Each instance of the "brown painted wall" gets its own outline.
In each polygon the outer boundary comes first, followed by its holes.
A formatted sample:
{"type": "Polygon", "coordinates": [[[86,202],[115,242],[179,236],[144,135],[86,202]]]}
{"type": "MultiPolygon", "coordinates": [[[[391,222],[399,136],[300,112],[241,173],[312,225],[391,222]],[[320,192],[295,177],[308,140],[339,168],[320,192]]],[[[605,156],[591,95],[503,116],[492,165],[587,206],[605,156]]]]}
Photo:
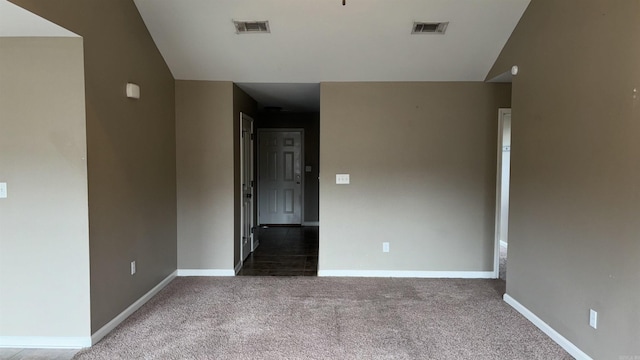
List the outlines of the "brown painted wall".
{"type": "Polygon", "coordinates": [[[73,0],[14,0],[13,2],[84,37],[84,45],[88,159],[91,290],[91,330],[95,332],[169,275],[176,270],[175,122],[173,77],[151,38],[133,2],[125,0],[95,1],[73,0]],[[125,98],[125,85],[128,81],[141,85],[141,100],[133,100],[125,98]],[[130,276],[130,263],[134,259],[138,263],[136,276],[130,276]]]}
{"type": "Polygon", "coordinates": [[[632,90],[640,88],[640,0],[563,0],[533,0],[488,77],[501,73],[513,65],[519,65],[520,73],[513,79],[511,191],[507,293],[594,359],[614,359],[640,355],[640,238],[640,191],[640,167],[637,160],[640,153],[640,96],[632,90]],[[597,331],[589,326],[589,308],[598,311],[599,323],[597,331]]]}
{"type": "Polygon", "coordinates": [[[185,270],[209,270],[230,272],[240,260],[240,178],[239,138],[240,134],[240,111],[253,117],[256,107],[255,101],[231,82],[197,81],[176,81],[176,109],[178,184],[178,268],[185,270]]]}
{"type": "Polygon", "coordinates": [[[234,142],[233,101],[233,82],[188,81],[176,81],[176,108],[178,215],[178,269],[232,270],[234,266],[235,210],[234,142]]]}
{"type": "Polygon", "coordinates": [[[230,81],[176,81],[176,118],[178,177],[178,268],[186,270],[210,270],[231,272],[240,260],[240,214],[241,210],[240,195],[240,111],[252,116],[256,108],[256,102],[243,91],[230,81]]]}
{"type": "Polygon", "coordinates": [[[498,108],[510,106],[510,86],[479,83],[325,83],[321,83],[320,158],[320,233],[319,272],[344,270],[421,271],[462,271],[489,272],[493,270],[498,108]],[[335,185],[336,173],[350,173],[351,185],[335,185]],[[390,253],[382,253],[382,243],[389,241],[390,253]]]}
{"type": "Polygon", "coordinates": [[[90,338],[89,236],[88,223],[86,141],[82,38],[13,38],[0,38],[0,151],[0,181],[8,184],[8,197],[0,200],[0,336],[36,337],[40,336],[90,338]]]}

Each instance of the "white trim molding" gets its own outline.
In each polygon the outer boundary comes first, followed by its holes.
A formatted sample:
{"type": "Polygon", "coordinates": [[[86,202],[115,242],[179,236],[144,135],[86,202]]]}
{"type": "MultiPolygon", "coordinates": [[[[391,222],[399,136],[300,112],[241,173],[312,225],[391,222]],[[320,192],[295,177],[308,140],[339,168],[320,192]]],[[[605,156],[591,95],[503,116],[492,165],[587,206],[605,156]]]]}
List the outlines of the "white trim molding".
{"type": "Polygon", "coordinates": [[[243,265],[243,261],[241,261],[243,260],[239,261],[236,265],[234,269],[234,275],[237,275],[238,273],[241,269],[243,265]]]}
{"type": "Polygon", "coordinates": [[[58,337],[36,336],[0,336],[0,348],[29,348],[52,349],[80,349],[90,347],[92,344],[92,340],[90,336],[80,337],[58,337]]]}
{"type": "Polygon", "coordinates": [[[234,269],[177,269],[177,276],[181,277],[190,276],[215,277],[235,276],[234,269]]]}
{"type": "Polygon", "coordinates": [[[318,270],[318,277],[373,277],[410,278],[456,278],[479,279],[487,279],[494,278],[494,271],[398,271],[376,270],[318,270]]]}
{"type": "Polygon", "coordinates": [[[176,277],[177,271],[175,271],[117,316],[93,334],[85,337],[51,337],[35,336],[31,337],[11,336],[0,336],[0,348],[30,348],[53,349],[78,349],[90,347],[98,342],[105,336],[148,301],[167,285],[176,277]]]}
{"type": "Polygon", "coordinates": [[[98,343],[101,339],[114,329],[127,318],[137,310],[171,282],[177,275],[177,271],[175,271],[168,276],[157,285],[131,305],[105,325],[97,331],[91,336],[91,345],[98,343]]]}
{"type": "Polygon", "coordinates": [[[517,301],[508,294],[504,294],[503,298],[505,302],[511,306],[541,330],[577,360],[591,360],[593,359],[568,340],[532,312],[517,301]]]}
{"type": "Polygon", "coordinates": [[[494,278],[499,278],[500,251],[500,247],[502,243],[501,238],[507,238],[508,240],[507,234],[501,234],[501,230],[502,226],[501,222],[502,218],[502,189],[503,191],[502,177],[503,163],[502,165],[503,155],[503,146],[504,124],[506,115],[511,116],[511,108],[498,108],[498,114],[496,163],[496,187],[495,226],[494,235],[495,239],[494,248],[494,278]]]}
{"type": "Polygon", "coordinates": [[[500,240],[500,246],[506,248],[508,248],[508,243],[502,240],[500,240]]]}

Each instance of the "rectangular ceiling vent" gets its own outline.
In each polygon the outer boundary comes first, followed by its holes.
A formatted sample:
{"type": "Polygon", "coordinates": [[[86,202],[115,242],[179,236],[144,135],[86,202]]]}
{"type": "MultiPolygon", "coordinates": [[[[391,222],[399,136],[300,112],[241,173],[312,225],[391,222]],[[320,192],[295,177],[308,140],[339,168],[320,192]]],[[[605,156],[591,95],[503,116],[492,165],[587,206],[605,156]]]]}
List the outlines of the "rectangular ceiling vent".
{"type": "Polygon", "coordinates": [[[237,34],[260,33],[270,33],[269,22],[267,21],[234,21],[235,28],[237,34]]]}
{"type": "Polygon", "coordinates": [[[444,34],[449,23],[450,22],[414,22],[411,34],[444,34]]]}

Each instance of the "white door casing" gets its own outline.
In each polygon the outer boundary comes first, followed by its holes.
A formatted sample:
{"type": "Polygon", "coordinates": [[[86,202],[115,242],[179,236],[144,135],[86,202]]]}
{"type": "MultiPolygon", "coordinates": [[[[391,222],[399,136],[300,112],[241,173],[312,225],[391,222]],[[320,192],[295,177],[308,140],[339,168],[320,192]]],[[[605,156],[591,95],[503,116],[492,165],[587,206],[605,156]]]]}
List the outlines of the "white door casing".
{"type": "Polygon", "coordinates": [[[253,154],[253,119],[244,113],[240,113],[240,164],[241,174],[240,178],[241,184],[241,242],[240,246],[241,252],[241,259],[243,262],[257,246],[254,242],[253,230],[254,226],[253,210],[254,198],[254,179],[253,172],[254,167],[253,154]]]}
{"type": "Polygon", "coordinates": [[[500,227],[500,240],[503,246],[508,243],[509,207],[510,178],[511,132],[511,113],[504,113],[502,131],[503,135],[502,142],[501,185],[501,201],[499,205],[501,206],[500,227]]]}
{"type": "Polygon", "coordinates": [[[511,146],[511,108],[499,108],[498,127],[497,164],[496,193],[495,237],[494,266],[494,274],[495,278],[499,278],[500,249],[501,243],[506,244],[508,240],[508,225],[509,193],[511,146]]]}

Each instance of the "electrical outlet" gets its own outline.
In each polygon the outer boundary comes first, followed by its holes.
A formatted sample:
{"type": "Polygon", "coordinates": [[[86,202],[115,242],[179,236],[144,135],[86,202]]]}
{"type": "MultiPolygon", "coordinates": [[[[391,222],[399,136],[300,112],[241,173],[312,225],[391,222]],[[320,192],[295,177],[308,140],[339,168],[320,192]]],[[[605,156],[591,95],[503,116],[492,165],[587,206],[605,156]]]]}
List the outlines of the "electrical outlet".
{"type": "Polygon", "coordinates": [[[131,275],[134,275],[136,272],[136,261],[132,261],[131,264],[131,275]]]}
{"type": "Polygon", "coordinates": [[[388,253],[390,250],[389,246],[389,242],[383,242],[382,246],[382,250],[384,253],[388,253]]]}
{"type": "Polygon", "coordinates": [[[598,316],[596,311],[592,309],[590,309],[590,312],[589,323],[592,328],[597,329],[597,326],[598,316]]]}

